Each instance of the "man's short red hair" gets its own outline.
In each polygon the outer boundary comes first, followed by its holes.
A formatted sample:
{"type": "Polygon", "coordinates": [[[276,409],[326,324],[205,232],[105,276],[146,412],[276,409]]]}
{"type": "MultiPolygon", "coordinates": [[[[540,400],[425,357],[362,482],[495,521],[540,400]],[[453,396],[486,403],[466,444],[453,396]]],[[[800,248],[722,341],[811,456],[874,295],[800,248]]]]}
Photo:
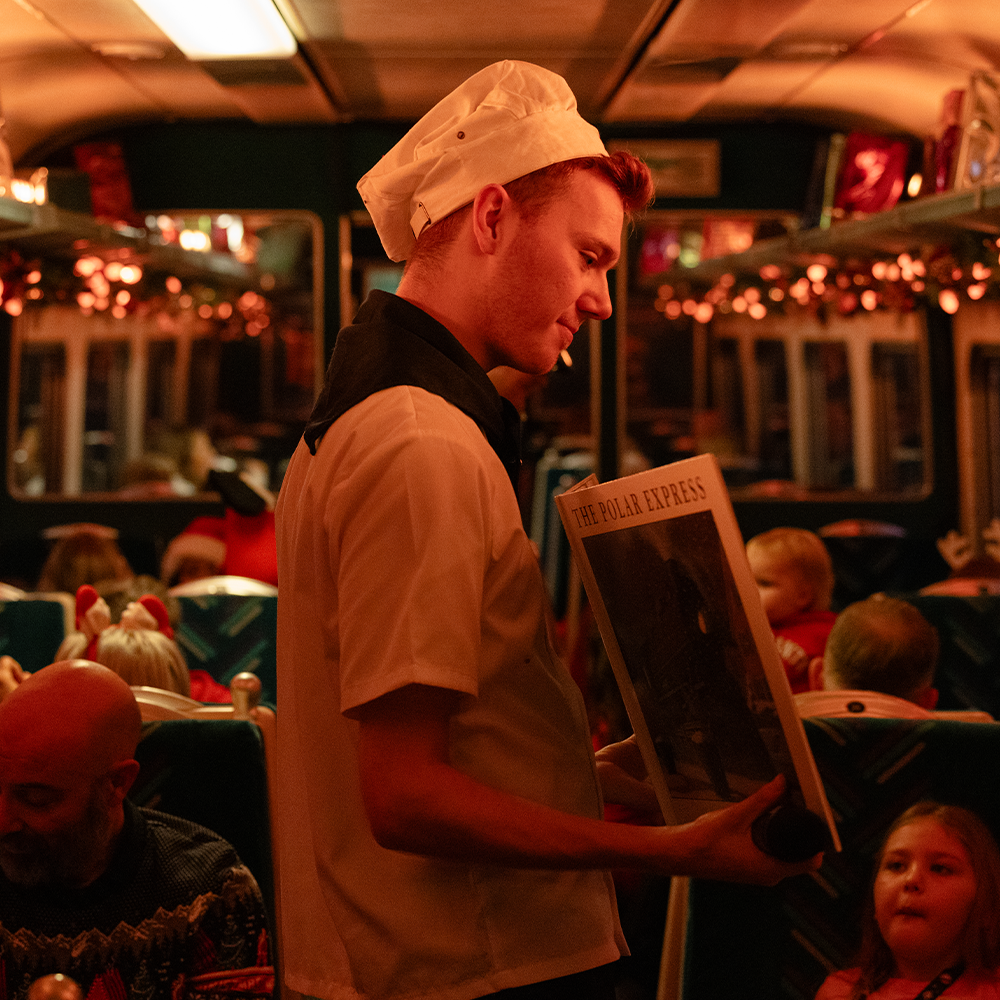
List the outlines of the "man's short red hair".
{"type": "MultiPolygon", "coordinates": [[[[530,217],[537,214],[573,173],[582,170],[592,170],[606,178],[619,193],[627,219],[646,209],[653,200],[654,190],[649,169],[641,159],[626,151],[617,151],[607,156],[592,156],[560,161],[518,178],[503,185],[521,212],[530,217]]],[[[461,220],[471,206],[467,205],[426,229],[420,235],[407,263],[408,268],[416,259],[424,263],[433,261],[454,238],[461,220]]]]}

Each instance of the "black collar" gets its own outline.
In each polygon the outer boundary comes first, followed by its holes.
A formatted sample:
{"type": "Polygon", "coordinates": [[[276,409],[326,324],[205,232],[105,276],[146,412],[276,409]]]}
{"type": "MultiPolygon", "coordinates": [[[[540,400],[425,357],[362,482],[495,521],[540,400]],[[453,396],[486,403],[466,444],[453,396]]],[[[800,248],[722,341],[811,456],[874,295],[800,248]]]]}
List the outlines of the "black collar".
{"type": "Polygon", "coordinates": [[[305,428],[304,439],[313,455],[324,432],[346,411],[377,391],[401,385],[415,386],[440,396],[473,418],[504,465],[515,489],[520,465],[520,418],[514,406],[499,395],[483,369],[445,327],[401,297],[375,290],[364,302],[353,323],[339,333],[321,394],[305,428]]]}

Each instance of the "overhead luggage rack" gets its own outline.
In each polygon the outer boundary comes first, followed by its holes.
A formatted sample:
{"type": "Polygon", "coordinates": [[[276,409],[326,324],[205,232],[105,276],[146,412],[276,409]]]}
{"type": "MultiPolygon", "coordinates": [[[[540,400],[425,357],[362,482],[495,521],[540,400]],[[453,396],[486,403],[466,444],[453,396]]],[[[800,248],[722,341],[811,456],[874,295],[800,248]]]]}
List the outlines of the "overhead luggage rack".
{"type": "Polygon", "coordinates": [[[75,259],[89,253],[105,259],[138,264],[158,272],[175,274],[180,278],[197,277],[212,278],[250,288],[259,287],[259,270],[225,253],[192,251],[168,244],[146,230],[122,224],[115,225],[99,221],[88,214],[63,209],[52,204],[34,205],[0,197],[0,245],[14,246],[29,257],[75,259]]]}
{"type": "Polygon", "coordinates": [[[865,217],[834,222],[829,228],[812,228],[758,241],[746,251],[703,260],[697,266],[683,270],[683,276],[693,284],[712,284],[725,274],[755,272],[770,264],[786,264],[799,268],[815,261],[827,263],[853,258],[893,257],[929,246],[948,245],[978,237],[988,240],[1000,238],[1000,185],[990,185],[932,195],[899,204],[892,209],[865,217]]]}

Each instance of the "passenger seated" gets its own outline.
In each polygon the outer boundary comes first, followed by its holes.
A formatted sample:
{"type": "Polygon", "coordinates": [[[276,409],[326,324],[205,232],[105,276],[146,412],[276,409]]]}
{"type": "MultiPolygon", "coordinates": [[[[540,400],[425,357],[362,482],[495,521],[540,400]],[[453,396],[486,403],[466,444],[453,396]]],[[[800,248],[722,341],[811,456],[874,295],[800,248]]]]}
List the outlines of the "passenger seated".
{"type": "Polygon", "coordinates": [[[914,606],[902,600],[877,595],[850,605],[839,614],[827,642],[824,656],[813,659],[809,669],[811,690],[794,696],[800,717],[845,717],[856,715],[890,718],[923,719],[937,717],[957,718],[967,721],[994,721],[986,712],[934,713],[939,692],[932,686],[939,653],[939,638],[936,630],[914,606]]]}
{"type": "Polygon", "coordinates": [[[808,671],[810,660],[822,654],[836,615],[829,609],[835,581],[831,558],[820,537],[807,529],[779,527],[750,538],[746,548],[748,560],[793,693],[809,690],[808,671]]]}
{"type": "Polygon", "coordinates": [[[161,561],[161,579],[168,587],[219,574],[241,576],[277,586],[277,561],[273,495],[247,475],[213,471],[208,484],[219,491],[226,507],[224,517],[201,516],[192,521],[182,533],[171,540],[161,561]]]}
{"type": "Polygon", "coordinates": [[[224,518],[202,516],[192,521],[182,533],[171,539],[164,552],[160,565],[162,583],[168,588],[201,579],[223,574],[227,548],[224,539],[224,518]]]}
{"type": "Polygon", "coordinates": [[[925,801],[912,806],[894,822],[879,853],[870,903],[864,914],[857,967],[829,975],[818,992],[815,1000],[888,1000],[944,996],[983,1000],[1000,997],[1000,853],[993,835],[978,815],[961,807],[925,801]]]}
{"type": "Polygon", "coordinates": [[[76,630],[66,637],[55,655],[60,660],[84,658],[107,666],[132,686],[151,686],[178,693],[202,702],[227,703],[231,701],[229,689],[216,681],[204,670],[189,671],[185,657],[173,638],[173,633],[164,604],[158,597],[148,594],[129,604],[122,613],[118,624],[113,626],[107,603],[90,587],[84,586],[78,591],[76,601],[76,630]]]}
{"type": "Polygon", "coordinates": [[[153,452],[147,452],[126,462],[122,471],[120,484],[116,494],[120,498],[135,500],[145,500],[158,499],[178,495],[173,485],[177,475],[175,462],[168,456],[153,452]]]}
{"type": "Polygon", "coordinates": [[[202,428],[173,427],[169,428],[153,429],[149,436],[149,447],[170,458],[173,471],[170,481],[173,492],[179,495],[192,495],[208,488],[207,481],[210,472],[221,460],[207,431],[202,428]]]}
{"type": "Polygon", "coordinates": [[[951,572],[946,579],[927,585],[920,590],[921,595],[976,596],[988,594],[1000,594],[1000,519],[994,518],[982,532],[984,543],[984,554],[977,555],[971,540],[953,530],[937,541],[937,549],[951,568],[951,572]]]}
{"type": "Polygon", "coordinates": [[[75,524],[49,530],[46,534],[57,539],[43,566],[36,589],[42,592],[62,592],[74,595],[83,584],[94,585],[100,581],[128,579],[136,575],[117,542],[117,530],[100,525],[88,524],[75,524]]]}
{"type": "Polygon", "coordinates": [[[163,1000],[209,997],[263,1000],[272,996],[274,978],[264,904],[256,881],[227,842],[191,822],[132,805],[126,797],[140,769],[135,757],[141,730],[140,711],[127,684],[106,667],[91,663],[60,662],[36,671],[0,704],[0,980],[0,995],[11,998],[23,996],[28,984],[56,972],[74,979],[87,997],[140,997],[163,1000]]]}

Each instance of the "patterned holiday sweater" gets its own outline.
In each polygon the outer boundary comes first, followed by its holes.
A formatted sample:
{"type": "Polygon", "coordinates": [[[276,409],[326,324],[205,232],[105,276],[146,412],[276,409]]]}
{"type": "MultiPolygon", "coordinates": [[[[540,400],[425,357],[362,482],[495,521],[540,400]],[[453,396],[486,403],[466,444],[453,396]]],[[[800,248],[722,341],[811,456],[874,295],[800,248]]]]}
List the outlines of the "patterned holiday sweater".
{"type": "Polygon", "coordinates": [[[229,844],[210,831],[182,819],[126,804],[125,828],[111,866],[97,881],[82,889],[23,888],[8,882],[0,872],[0,1000],[25,1000],[31,983],[41,976],[60,972],[78,982],[86,1000],[235,1000],[258,1000],[272,997],[274,983],[264,905],[257,883],[229,844]]]}

